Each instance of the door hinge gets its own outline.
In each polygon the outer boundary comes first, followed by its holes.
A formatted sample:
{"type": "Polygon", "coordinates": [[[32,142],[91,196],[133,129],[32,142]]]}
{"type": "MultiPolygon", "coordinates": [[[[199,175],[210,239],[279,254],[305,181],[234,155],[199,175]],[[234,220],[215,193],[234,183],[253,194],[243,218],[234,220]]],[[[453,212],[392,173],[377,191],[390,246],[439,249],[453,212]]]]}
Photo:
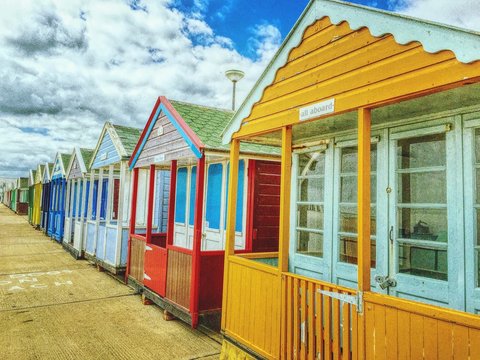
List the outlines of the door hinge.
{"type": "Polygon", "coordinates": [[[335,292],[324,290],[318,290],[319,293],[326,296],[342,301],[342,302],[351,304],[356,306],[357,312],[358,313],[362,313],[363,311],[363,292],[359,291],[358,290],[356,295],[352,295],[335,292]]]}

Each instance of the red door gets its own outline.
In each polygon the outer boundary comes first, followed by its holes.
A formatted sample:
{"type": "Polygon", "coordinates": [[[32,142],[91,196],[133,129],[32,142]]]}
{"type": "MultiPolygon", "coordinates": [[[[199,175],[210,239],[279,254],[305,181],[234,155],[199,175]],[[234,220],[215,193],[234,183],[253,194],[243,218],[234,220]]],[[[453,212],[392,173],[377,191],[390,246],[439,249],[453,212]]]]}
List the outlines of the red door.
{"type": "Polygon", "coordinates": [[[253,194],[252,247],[252,252],[269,252],[278,251],[279,219],[280,197],[280,178],[281,166],[279,162],[261,161],[255,161],[254,184],[253,194]]]}
{"type": "Polygon", "coordinates": [[[165,298],[166,292],[166,281],[167,259],[167,249],[151,244],[146,244],[145,256],[144,263],[144,285],[156,293],[165,298]]]}

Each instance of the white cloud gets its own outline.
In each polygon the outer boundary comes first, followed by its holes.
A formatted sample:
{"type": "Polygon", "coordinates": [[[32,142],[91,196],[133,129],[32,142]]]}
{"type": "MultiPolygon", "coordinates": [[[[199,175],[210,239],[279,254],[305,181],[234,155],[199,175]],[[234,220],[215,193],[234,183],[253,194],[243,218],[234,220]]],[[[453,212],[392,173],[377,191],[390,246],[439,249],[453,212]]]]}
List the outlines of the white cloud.
{"type": "Polygon", "coordinates": [[[452,25],[477,31],[480,31],[480,0],[403,0],[397,5],[397,9],[401,12],[408,15],[452,25]]]}
{"type": "MultiPolygon", "coordinates": [[[[200,17],[190,14],[184,14],[172,7],[173,1],[167,0],[131,1],[107,0],[52,0],[47,1],[19,0],[2,5],[0,15],[0,139],[0,177],[24,176],[40,162],[52,161],[57,151],[70,151],[75,146],[94,147],[105,120],[132,126],[143,127],[157,97],[162,94],[170,98],[219,107],[230,107],[231,84],[224,76],[225,69],[238,68],[246,71],[246,76],[238,86],[238,95],[241,100],[253,85],[280,43],[280,34],[276,28],[267,24],[257,27],[252,39],[254,60],[241,55],[234,49],[231,39],[220,36],[200,17]]],[[[196,6],[203,11],[208,7],[208,1],[196,0],[196,6]]]]}

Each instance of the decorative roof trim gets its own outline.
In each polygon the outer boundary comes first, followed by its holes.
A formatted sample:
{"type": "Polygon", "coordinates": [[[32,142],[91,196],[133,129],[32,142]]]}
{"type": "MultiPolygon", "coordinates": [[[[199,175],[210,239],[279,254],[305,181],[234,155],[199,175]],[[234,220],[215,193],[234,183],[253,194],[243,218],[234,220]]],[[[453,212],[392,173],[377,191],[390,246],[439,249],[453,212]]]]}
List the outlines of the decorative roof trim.
{"type": "Polygon", "coordinates": [[[129,161],[129,167],[131,171],[134,167],[138,160],[158,118],[162,112],[166,115],[172,124],[181,135],[197,158],[201,158],[203,155],[202,150],[205,146],[204,145],[196,134],[186,123],[165,96],[159,96],[148,120],[129,161]]]}
{"type": "Polygon", "coordinates": [[[67,169],[66,174],[66,178],[68,179],[70,178],[70,174],[72,170],[73,163],[74,163],[77,158],[79,163],[82,174],[86,174],[87,173],[87,169],[82,155],[80,149],[80,147],[75,147],[72,153],[67,169]]]}
{"type": "Polygon", "coordinates": [[[356,30],[367,27],[374,37],[380,37],[387,34],[393,35],[397,43],[403,45],[416,41],[422,44],[424,50],[429,53],[436,53],[446,50],[452,51],[459,62],[468,63],[480,60],[480,33],[441,24],[418,19],[411,17],[336,0],[311,0],[298,20],[287,36],[279,49],[242,104],[223,133],[222,142],[227,145],[233,136],[241,127],[242,120],[250,114],[252,108],[261,98],[264,89],[273,82],[278,69],[286,64],[290,50],[296,47],[301,43],[305,30],[317,20],[328,16],[333,25],[346,21],[352,30],[356,30]]]}

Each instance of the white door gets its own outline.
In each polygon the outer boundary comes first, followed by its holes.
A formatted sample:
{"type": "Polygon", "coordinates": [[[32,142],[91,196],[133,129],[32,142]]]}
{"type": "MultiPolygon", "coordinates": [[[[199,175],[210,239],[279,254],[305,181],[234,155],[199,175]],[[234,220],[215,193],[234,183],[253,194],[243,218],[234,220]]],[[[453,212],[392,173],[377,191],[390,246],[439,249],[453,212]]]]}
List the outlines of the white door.
{"type": "Polygon", "coordinates": [[[389,288],[389,293],[396,296],[459,309],[464,308],[463,274],[464,254],[462,236],[460,229],[462,217],[458,218],[461,208],[461,196],[462,190],[457,188],[457,170],[458,164],[455,145],[456,134],[444,120],[438,125],[429,127],[392,129],[390,133],[389,160],[389,185],[387,189],[389,201],[389,235],[390,277],[396,280],[389,288]]]}

